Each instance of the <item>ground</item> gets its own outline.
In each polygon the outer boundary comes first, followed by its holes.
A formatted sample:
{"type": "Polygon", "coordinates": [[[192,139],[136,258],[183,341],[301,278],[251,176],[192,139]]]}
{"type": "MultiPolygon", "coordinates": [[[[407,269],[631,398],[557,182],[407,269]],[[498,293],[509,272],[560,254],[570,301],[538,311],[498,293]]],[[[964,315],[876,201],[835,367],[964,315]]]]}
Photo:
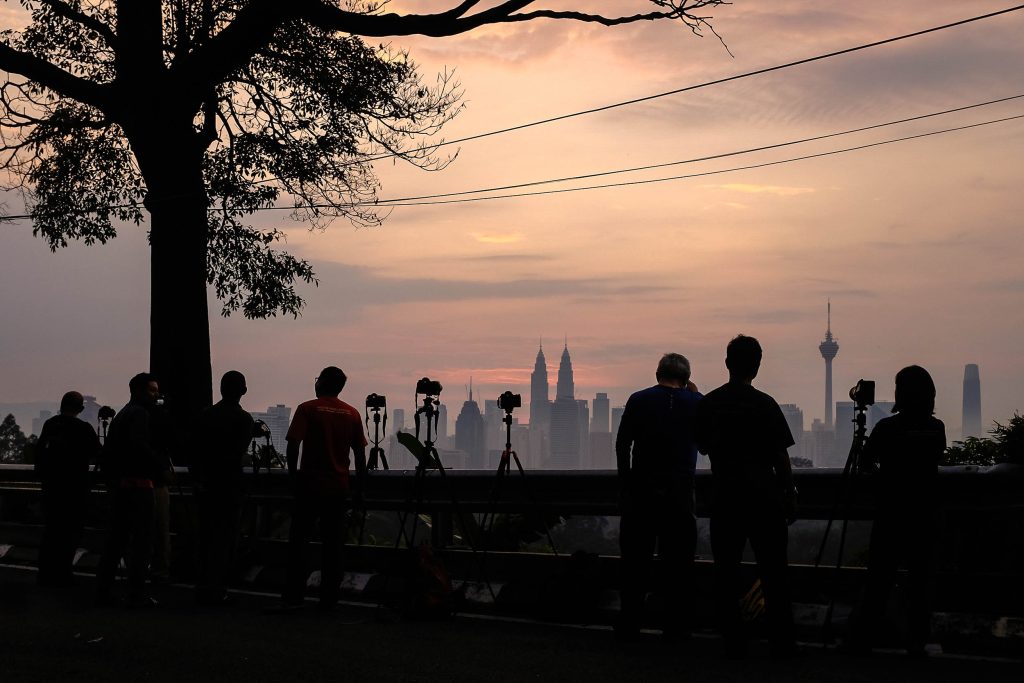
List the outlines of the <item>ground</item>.
{"type": "Polygon", "coordinates": [[[300,613],[264,614],[277,601],[268,595],[237,594],[234,606],[215,609],[196,608],[187,586],[158,587],[159,607],[147,611],[92,606],[93,580],[83,577],[76,588],[44,590],[35,586],[34,573],[20,569],[0,568],[0,679],[5,683],[36,681],[249,681],[400,681],[404,682],[513,681],[790,681],[1021,681],[1024,668],[1019,661],[939,656],[918,662],[896,654],[876,654],[869,658],[854,658],[806,644],[794,660],[774,661],[757,645],[748,660],[727,662],[720,655],[720,641],[711,633],[701,633],[681,644],[665,644],[654,633],[637,643],[622,645],[606,629],[461,616],[445,622],[407,622],[372,606],[344,605],[331,613],[320,613],[312,602],[300,613]]]}

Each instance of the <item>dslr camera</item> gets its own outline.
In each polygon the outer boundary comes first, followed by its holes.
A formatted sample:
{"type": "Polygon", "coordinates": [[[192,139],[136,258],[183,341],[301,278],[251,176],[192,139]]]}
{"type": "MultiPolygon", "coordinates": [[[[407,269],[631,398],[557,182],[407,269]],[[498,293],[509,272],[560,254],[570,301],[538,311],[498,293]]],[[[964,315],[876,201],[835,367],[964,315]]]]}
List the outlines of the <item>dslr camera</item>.
{"type": "Polygon", "coordinates": [[[416,393],[428,396],[438,396],[442,391],[442,386],[438,381],[430,380],[427,376],[417,381],[416,389],[416,393]]]}
{"type": "Polygon", "coordinates": [[[512,412],[513,409],[522,407],[522,398],[520,394],[514,394],[510,391],[506,391],[498,397],[497,403],[500,408],[508,412],[512,412]]]}
{"type": "Polygon", "coordinates": [[[370,393],[366,399],[366,408],[376,410],[382,409],[386,408],[386,397],[375,393],[370,393]]]}
{"type": "Polygon", "coordinates": [[[855,404],[857,408],[863,409],[875,403],[875,381],[860,379],[855,386],[851,388],[849,394],[850,398],[855,404]]]}
{"type": "Polygon", "coordinates": [[[253,439],[266,438],[271,436],[271,431],[268,425],[262,420],[258,419],[254,421],[252,432],[250,438],[253,439]]]}

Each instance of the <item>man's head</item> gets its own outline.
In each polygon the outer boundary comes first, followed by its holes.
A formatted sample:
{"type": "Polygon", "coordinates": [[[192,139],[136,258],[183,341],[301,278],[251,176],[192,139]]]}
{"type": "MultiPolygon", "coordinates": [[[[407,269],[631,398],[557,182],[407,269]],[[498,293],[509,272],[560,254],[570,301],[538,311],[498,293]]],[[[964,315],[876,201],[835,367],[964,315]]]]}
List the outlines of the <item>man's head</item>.
{"type": "Polygon", "coordinates": [[[315,386],[316,397],[337,397],[343,389],[347,381],[347,377],[343,371],[339,368],[334,366],[330,366],[323,369],[318,376],[315,386]]]}
{"type": "Polygon", "coordinates": [[[222,397],[226,400],[237,402],[243,396],[247,393],[247,389],[246,380],[243,374],[238,371],[232,370],[227,372],[222,376],[220,384],[220,390],[222,397]]]}
{"type": "Polygon", "coordinates": [[[130,381],[129,386],[132,400],[148,405],[155,405],[160,393],[159,386],[155,376],[147,372],[136,374],[130,381]]]}
{"type": "Polygon", "coordinates": [[[78,416],[84,409],[84,399],[81,393],[74,391],[69,391],[63,395],[60,405],[60,413],[63,415],[78,416]]]}
{"type": "Polygon", "coordinates": [[[682,355],[675,353],[666,353],[660,360],[656,372],[656,377],[659,384],[678,388],[682,388],[686,386],[691,376],[691,369],[689,361],[682,355]]]}
{"type": "Polygon", "coordinates": [[[726,365],[729,371],[731,381],[750,382],[756,377],[762,360],[762,349],[756,338],[751,337],[740,334],[731,340],[727,347],[726,365]]]}
{"type": "Polygon", "coordinates": [[[913,415],[932,415],[934,412],[936,389],[930,374],[923,368],[915,364],[904,368],[897,373],[895,380],[895,403],[893,411],[913,415]]]}

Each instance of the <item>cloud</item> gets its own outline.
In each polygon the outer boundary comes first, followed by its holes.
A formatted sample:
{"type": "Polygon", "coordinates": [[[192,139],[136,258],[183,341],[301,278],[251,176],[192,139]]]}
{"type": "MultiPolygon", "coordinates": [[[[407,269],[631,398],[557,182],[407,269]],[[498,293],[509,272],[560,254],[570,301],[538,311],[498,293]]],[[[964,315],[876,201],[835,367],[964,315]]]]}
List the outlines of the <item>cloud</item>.
{"type": "Polygon", "coordinates": [[[484,262],[491,263],[495,262],[508,263],[536,263],[549,262],[555,260],[554,256],[546,254],[510,253],[508,254],[493,254],[466,256],[462,257],[456,260],[468,262],[484,262]]]}
{"type": "Polygon", "coordinates": [[[497,245],[511,244],[522,241],[525,236],[521,233],[469,233],[477,242],[485,244],[499,244],[497,245]]]}
{"type": "Polygon", "coordinates": [[[732,183],[730,184],[705,185],[702,187],[713,188],[717,188],[744,193],[755,194],[769,194],[779,196],[796,196],[816,192],[816,189],[808,187],[792,187],[768,185],[763,185],[739,183],[732,183]]]}

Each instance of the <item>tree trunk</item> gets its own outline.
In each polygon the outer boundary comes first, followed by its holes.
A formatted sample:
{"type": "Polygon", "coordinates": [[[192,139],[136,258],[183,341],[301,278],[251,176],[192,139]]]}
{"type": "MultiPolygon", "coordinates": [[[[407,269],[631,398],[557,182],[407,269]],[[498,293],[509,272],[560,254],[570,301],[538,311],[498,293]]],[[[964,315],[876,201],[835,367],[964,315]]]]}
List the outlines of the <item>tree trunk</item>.
{"type": "Polygon", "coordinates": [[[212,379],[207,291],[207,251],[208,245],[207,200],[202,175],[202,153],[197,151],[194,135],[170,136],[163,129],[164,138],[141,155],[136,149],[146,179],[148,194],[145,203],[151,217],[151,308],[150,371],[156,376],[175,419],[190,422],[200,410],[212,403],[212,379]]]}

